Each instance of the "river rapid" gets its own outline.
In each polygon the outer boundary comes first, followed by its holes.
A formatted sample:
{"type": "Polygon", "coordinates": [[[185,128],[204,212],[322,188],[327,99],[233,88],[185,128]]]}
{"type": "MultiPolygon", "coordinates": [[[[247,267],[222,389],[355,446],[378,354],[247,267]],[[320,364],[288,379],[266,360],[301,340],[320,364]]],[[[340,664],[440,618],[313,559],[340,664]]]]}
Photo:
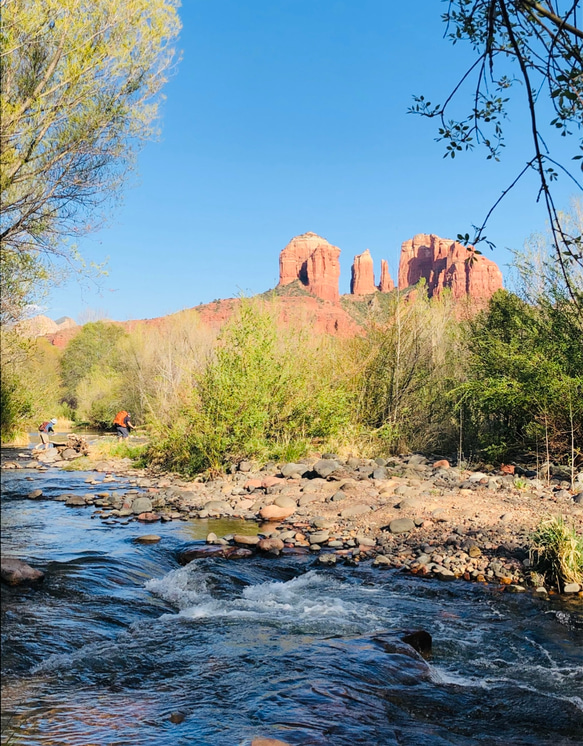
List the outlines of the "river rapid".
{"type": "MultiPolygon", "coordinates": [[[[297,746],[352,746],[356,744],[400,746],[495,744],[583,744],[583,622],[581,599],[544,601],[527,594],[512,595],[480,584],[436,582],[369,566],[321,568],[311,556],[227,560],[210,556],[180,567],[177,553],[213,532],[255,533],[256,525],[237,521],[194,521],[149,525],[108,525],[92,518],[92,507],[71,508],[50,499],[64,492],[97,492],[104,487],[86,485],[87,473],[19,469],[2,472],[2,554],[16,556],[47,573],[39,588],[2,587],[2,743],[90,746],[248,746],[255,737],[277,738],[297,746]],[[433,653],[426,660],[401,641],[404,630],[426,629],[433,637],[433,653]],[[138,544],[136,537],[154,532],[162,537],[158,544],[138,544]],[[32,501],[24,496],[33,489],[43,489],[43,498],[32,501]]],[[[3,449],[2,459],[14,459],[17,452],[3,449]]],[[[128,487],[121,480],[106,489],[128,487]]]]}

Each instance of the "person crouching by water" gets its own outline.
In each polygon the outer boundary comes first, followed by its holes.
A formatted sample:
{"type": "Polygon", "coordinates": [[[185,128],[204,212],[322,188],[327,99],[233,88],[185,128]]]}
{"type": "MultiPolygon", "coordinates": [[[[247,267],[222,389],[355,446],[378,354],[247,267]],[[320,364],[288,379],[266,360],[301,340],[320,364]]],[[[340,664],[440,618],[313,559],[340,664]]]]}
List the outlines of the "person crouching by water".
{"type": "Polygon", "coordinates": [[[123,410],[118,412],[113,422],[117,435],[124,439],[129,436],[129,430],[135,428],[131,422],[131,416],[129,412],[123,410]]]}
{"type": "Polygon", "coordinates": [[[49,433],[54,432],[54,426],[57,422],[57,418],[52,418],[51,420],[43,422],[39,427],[39,432],[40,442],[35,448],[40,448],[44,445],[45,450],[50,447],[50,440],[49,433]]]}

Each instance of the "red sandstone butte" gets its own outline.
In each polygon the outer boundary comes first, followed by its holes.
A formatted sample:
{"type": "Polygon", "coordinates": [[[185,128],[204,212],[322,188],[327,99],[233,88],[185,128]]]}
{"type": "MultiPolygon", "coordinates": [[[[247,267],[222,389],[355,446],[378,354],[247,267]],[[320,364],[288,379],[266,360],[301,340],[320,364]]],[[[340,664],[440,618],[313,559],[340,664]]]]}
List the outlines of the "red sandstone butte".
{"type": "Polygon", "coordinates": [[[308,232],[292,239],[280,254],[280,276],[279,285],[283,286],[299,279],[309,292],[324,300],[339,302],[339,286],[340,266],[339,261],[340,249],[332,245],[325,239],[314,233],[308,232]]]}
{"type": "Polygon", "coordinates": [[[367,248],[363,253],[354,257],[352,268],[351,291],[352,295],[367,295],[375,293],[377,290],[374,280],[374,271],[373,260],[369,250],[367,248]]]}
{"type": "Polygon", "coordinates": [[[487,300],[499,289],[503,286],[502,273],[494,262],[474,253],[472,246],[466,247],[459,243],[448,239],[443,239],[433,234],[419,234],[402,244],[398,278],[398,286],[401,290],[414,285],[423,278],[427,281],[428,296],[438,295],[445,288],[449,288],[454,298],[459,299],[469,296],[475,300],[487,300]]]}
{"type": "Polygon", "coordinates": [[[383,259],[381,261],[381,275],[380,282],[378,288],[380,292],[389,292],[393,290],[395,286],[389,272],[388,264],[387,260],[383,259]]]}

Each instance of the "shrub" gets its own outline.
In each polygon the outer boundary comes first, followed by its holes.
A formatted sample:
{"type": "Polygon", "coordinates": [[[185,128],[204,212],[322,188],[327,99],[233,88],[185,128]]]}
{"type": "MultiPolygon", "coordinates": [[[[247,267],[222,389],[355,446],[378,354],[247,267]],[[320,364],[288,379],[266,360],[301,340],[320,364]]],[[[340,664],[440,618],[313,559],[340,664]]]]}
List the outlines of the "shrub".
{"type": "Polygon", "coordinates": [[[556,584],[560,590],[566,583],[574,583],[583,584],[583,537],[577,533],[574,526],[568,526],[562,517],[552,517],[541,522],[531,537],[530,555],[534,570],[541,573],[548,581],[556,584]]]}

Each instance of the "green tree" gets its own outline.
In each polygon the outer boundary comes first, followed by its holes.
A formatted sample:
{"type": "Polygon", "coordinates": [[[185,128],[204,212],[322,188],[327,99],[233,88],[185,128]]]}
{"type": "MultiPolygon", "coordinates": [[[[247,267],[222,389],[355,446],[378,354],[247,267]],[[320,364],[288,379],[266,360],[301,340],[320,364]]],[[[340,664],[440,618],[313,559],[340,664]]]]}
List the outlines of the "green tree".
{"type": "MultiPolygon", "coordinates": [[[[480,226],[475,228],[475,236],[458,235],[465,243],[487,241],[484,232],[492,211],[509,190],[514,187],[527,172],[534,170],[538,177],[539,188],[537,198],[542,198],[547,210],[553,237],[554,252],[570,291],[568,263],[583,265],[583,240],[580,232],[570,232],[562,221],[553,198],[552,183],[562,172],[581,190],[581,185],[565,165],[556,161],[549,149],[552,130],[564,136],[580,131],[583,113],[583,30],[577,26],[579,1],[566,0],[448,0],[443,19],[447,26],[446,36],[455,44],[461,41],[469,41],[475,53],[475,60],[442,104],[433,105],[422,96],[416,96],[411,112],[439,119],[439,138],[446,143],[445,156],[455,157],[458,152],[480,146],[486,149],[488,158],[498,160],[504,144],[504,121],[511,90],[517,83],[522,84],[530,123],[531,156],[505,189],[480,226]],[[452,107],[469,81],[474,83],[467,115],[451,118],[452,107]]],[[[579,140],[581,153],[575,156],[583,164],[583,140],[579,140]]],[[[571,293],[580,313],[583,309],[580,299],[571,293]]]]}
{"type": "Polygon", "coordinates": [[[61,360],[61,375],[64,392],[64,399],[72,408],[76,409],[79,403],[79,387],[82,381],[91,376],[95,376],[95,369],[102,371],[114,370],[119,362],[119,355],[118,342],[127,335],[122,327],[116,324],[99,321],[92,323],[85,324],[77,335],[67,346],[61,360]]]}
{"type": "Polygon", "coordinates": [[[153,135],[163,85],[175,56],[173,46],[180,27],[175,0],[0,0],[1,15],[0,52],[2,84],[0,102],[0,153],[2,214],[0,224],[0,248],[16,270],[23,252],[39,263],[48,256],[72,258],[75,254],[67,249],[63,239],[93,230],[100,206],[109,198],[115,196],[142,142],[153,135]]]}

